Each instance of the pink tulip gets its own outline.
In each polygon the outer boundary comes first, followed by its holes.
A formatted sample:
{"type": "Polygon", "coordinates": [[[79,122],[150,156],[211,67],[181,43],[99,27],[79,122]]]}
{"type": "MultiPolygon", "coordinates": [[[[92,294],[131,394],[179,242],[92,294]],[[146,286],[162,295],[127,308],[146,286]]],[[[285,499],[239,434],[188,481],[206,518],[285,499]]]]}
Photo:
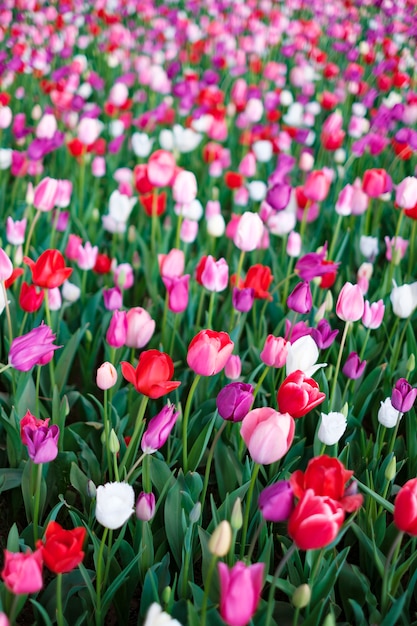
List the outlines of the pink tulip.
{"type": "Polygon", "coordinates": [[[55,199],[55,206],[62,208],[66,208],[70,205],[71,200],[73,185],[71,181],[66,179],[62,179],[57,181],[58,182],[57,193],[55,199]]]}
{"type": "Polygon", "coordinates": [[[398,265],[399,261],[404,258],[409,244],[409,241],[402,238],[398,236],[391,239],[387,236],[384,238],[386,246],[386,259],[389,261],[393,260],[394,264],[398,265]]]}
{"type": "Polygon", "coordinates": [[[268,366],[278,368],[283,367],[286,363],[288,351],[288,343],[283,337],[276,337],[271,334],[266,338],[263,349],[260,355],[261,360],[268,366]]]}
{"type": "Polygon", "coordinates": [[[385,310],[385,306],[382,299],[378,301],[371,304],[367,301],[365,301],[364,306],[364,310],[362,318],[362,324],[367,328],[372,329],[376,329],[381,326],[384,315],[385,310]]]}
{"type": "Polygon", "coordinates": [[[126,340],[127,332],[127,317],[125,311],[114,311],[106,335],[106,341],[111,347],[118,348],[124,345],[126,340]]]}
{"type": "Polygon", "coordinates": [[[27,551],[26,553],[12,552],[4,549],[4,566],[1,575],[7,589],[15,595],[35,593],[43,588],[42,569],[43,562],[42,555],[42,550],[39,549],[34,552],[27,551]]]}
{"type": "Polygon", "coordinates": [[[233,380],[238,380],[241,374],[242,367],[241,358],[237,355],[231,355],[226,363],[224,370],[225,375],[228,379],[233,380]]]}
{"type": "Polygon", "coordinates": [[[56,201],[58,193],[58,180],[48,177],[46,177],[38,184],[34,190],[34,198],[33,203],[34,207],[40,211],[45,212],[51,211],[56,205],[56,201]]]}
{"type": "Polygon", "coordinates": [[[147,311],[141,307],[134,307],[127,312],[127,332],[125,344],[126,346],[137,349],[142,348],[149,342],[153,335],[155,330],[155,322],[147,311]]]}
{"type": "Polygon", "coordinates": [[[65,251],[65,256],[70,260],[77,261],[78,257],[79,249],[82,244],[82,238],[74,234],[70,234],[68,238],[68,242],[65,251]]]}
{"type": "Polygon", "coordinates": [[[180,276],[184,273],[185,262],[184,251],[174,248],[167,254],[158,254],[158,261],[160,274],[162,278],[167,277],[171,278],[180,276]]]}
{"type": "Polygon", "coordinates": [[[320,202],[324,200],[327,196],[330,188],[331,180],[329,176],[322,170],[316,170],[311,172],[308,176],[306,181],[304,185],[304,195],[311,201],[316,202],[320,202]]]}
{"type": "Polygon", "coordinates": [[[247,252],[255,250],[260,245],[264,230],[264,225],[258,214],[248,211],[243,213],[238,222],[236,230],[233,237],[234,243],[239,250],[247,252]]]}
{"type": "Polygon", "coordinates": [[[336,313],[339,318],[346,322],[348,321],[353,322],[358,321],[362,316],[364,312],[364,301],[363,294],[359,286],[351,283],[347,282],[340,291],[336,306],[336,313]]]}
{"type": "Polygon", "coordinates": [[[176,166],[174,157],[171,153],[164,150],[158,150],[150,156],[148,163],[147,172],[149,182],[156,187],[163,187],[171,184],[174,179],[176,166]]]}
{"type": "Polygon", "coordinates": [[[184,219],[181,225],[180,234],[180,238],[183,243],[193,243],[198,235],[198,222],[194,220],[188,219],[184,219]]]}
{"type": "Polygon", "coordinates": [[[78,254],[77,259],[78,267],[83,270],[90,270],[94,268],[96,261],[98,253],[98,247],[96,246],[93,247],[90,242],[86,242],[84,246],[80,243],[78,250],[78,254]]]}
{"type": "Polygon", "coordinates": [[[369,197],[376,198],[387,192],[391,191],[392,187],[392,181],[385,169],[371,169],[365,171],[362,180],[362,189],[369,197]]]}
{"type": "Polygon", "coordinates": [[[211,376],[220,372],[225,366],[233,351],[234,343],[226,332],[219,332],[208,329],[201,331],[193,338],[188,347],[187,360],[188,366],[196,373],[202,376],[211,376]]]}
{"type": "Polygon", "coordinates": [[[183,312],[188,307],[189,291],[189,285],[190,275],[185,275],[180,277],[163,277],[163,281],[169,295],[168,308],[175,313],[183,312]]]}
{"type": "Polygon", "coordinates": [[[9,351],[8,362],[11,367],[17,370],[26,372],[36,365],[43,365],[47,363],[52,359],[54,351],[62,346],[53,345],[55,336],[49,326],[42,323],[40,326],[33,329],[27,334],[17,337],[12,342],[9,351]]]}
{"type": "Polygon", "coordinates": [[[295,430],[295,422],[292,416],[287,413],[281,413],[269,407],[262,407],[251,411],[243,418],[241,429],[241,435],[244,440],[252,459],[257,463],[262,464],[270,464],[275,462],[282,458],[288,451],[293,441],[295,430]]]}
{"type": "Polygon", "coordinates": [[[6,223],[6,237],[9,244],[16,245],[22,245],[25,240],[25,234],[27,222],[27,219],[25,218],[19,221],[17,220],[13,220],[13,218],[9,216],[6,223]]]}
{"type": "Polygon", "coordinates": [[[120,263],[114,271],[114,281],[117,286],[122,289],[128,289],[132,287],[134,283],[134,271],[132,267],[129,263],[120,263]]]}
{"type": "Polygon", "coordinates": [[[82,118],[78,126],[77,136],[83,145],[88,146],[94,143],[98,138],[100,134],[101,130],[101,126],[100,122],[96,119],[88,118],[82,118]]]}
{"type": "Polygon", "coordinates": [[[249,178],[254,176],[256,172],[256,167],[257,167],[255,155],[251,152],[250,152],[244,156],[240,163],[238,168],[239,172],[244,176],[249,178]]]}
{"type": "Polygon", "coordinates": [[[175,412],[175,405],[169,404],[164,407],[159,413],[150,420],[144,433],[141,442],[142,451],[146,454],[152,454],[161,448],[167,440],[179,416],[179,412],[175,412]]]}
{"type": "Polygon", "coordinates": [[[12,275],[13,271],[13,265],[9,257],[3,249],[4,248],[0,248],[0,281],[4,281],[8,279],[12,275]]]}
{"type": "Polygon", "coordinates": [[[212,292],[220,292],[227,288],[229,275],[229,269],[226,260],[222,258],[216,261],[210,254],[205,260],[204,268],[200,276],[200,282],[206,289],[212,292]]]}
{"type": "Polygon", "coordinates": [[[417,178],[413,176],[410,176],[403,179],[396,188],[396,201],[397,205],[404,209],[412,209],[416,205],[417,197],[417,178]]]}
{"type": "Polygon", "coordinates": [[[197,181],[195,175],[189,171],[182,170],[177,175],[173,184],[172,192],[174,201],[179,204],[189,204],[197,197],[197,181]]]}
{"type": "Polygon", "coordinates": [[[256,611],[259,603],[263,581],[264,563],[258,563],[248,566],[239,560],[231,569],[224,563],[218,563],[218,569],[220,584],[220,613],[222,618],[228,626],[245,626],[249,623],[256,611]]]}

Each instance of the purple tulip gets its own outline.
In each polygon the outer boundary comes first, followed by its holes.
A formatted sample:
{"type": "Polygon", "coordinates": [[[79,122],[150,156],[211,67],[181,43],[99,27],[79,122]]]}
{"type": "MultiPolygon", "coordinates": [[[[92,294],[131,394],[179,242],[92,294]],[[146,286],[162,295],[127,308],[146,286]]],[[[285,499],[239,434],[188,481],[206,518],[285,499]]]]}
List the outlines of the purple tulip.
{"type": "Polygon", "coordinates": [[[14,339],[11,344],[8,358],[8,362],[11,367],[20,371],[29,371],[34,365],[44,365],[52,359],[54,350],[62,347],[52,344],[56,336],[48,326],[42,323],[41,326],[34,328],[28,333],[14,339]]]}
{"type": "Polygon", "coordinates": [[[312,296],[310,287],[309,282],[305,281],[298,284],[294,289],[287,299],[287,306],[292,310],[300,314],[306,314],[310,312],[313,304],[312,300],[312,296]]]}
{"type": "Polygon", "coordinates": [[[351,352],[348,357],[343,367],[342,371],[344,375],[353,380],[355,380],[361,377],[363,373],[366,366],[366,360],[361,361],[357,353],[355,352],[351,352]]]}
{"type": "Polygon", "coordinates": [[[288,519],[294,507],[294,494],[289,481],[282,480],[263,489],[259,496],[258,505],[263,517],[267,521],[277,522],[284,521],[288,519]]]}
{"type": "Polygon", "coordinates": [[[216,403],[219,414],[225,420],[240,422],[250,410],[253,402],[253,393],[254,389],[252,385],[246,383],[236,382],[232,382],[224,387],[219,393],[216,399],[216,403]]]}
{"type": "Polygon", "coordinates": [[[248,288],[239,289],[235,287],[232,293],[232,302],[234,309],[240,312],[248,312],[252,308],[254,300],[254,289],[248,288]]]}
{"type": "Polygon", "coordinates": [[[405,378],[401,378],[396,382],[392,392],[391,399],[391,403],[394,408],[400,412],[404,413],[410,410],[413,406],[415,399],[417,395],[417,388],[413,388],[405,378]]]}
{"type": "Polygon", "coordinates": [[[338,330],[332,330],[330,325],[328,321],[323,319],[318,322],[317,328],[313,328],[311,334],[319,349],[326,349],[330,347],[333,343],[335,339],[339,332],[338,330]]]}
{"type": "Polygon", "coordinates": [[[38,428],[33,428],[30,426],[25,426],[23,430],[25,435],[27,448],[29,456],[33,463],[37,464],[46,463],[54,460],[58,454],[58,441],[60,432],[58,425],[49,426],[42,426],[38,428]]]}
{"type": "Polygon", "coordinates": [[[162,447],[165,443],[179,415],[179,412],[175,412],[175,405],[171,404],[172,405],[167,405],[155,416],[149,421],[147,428],[142,438],[141,447],[144,453],[151,454],[162,447]]]}

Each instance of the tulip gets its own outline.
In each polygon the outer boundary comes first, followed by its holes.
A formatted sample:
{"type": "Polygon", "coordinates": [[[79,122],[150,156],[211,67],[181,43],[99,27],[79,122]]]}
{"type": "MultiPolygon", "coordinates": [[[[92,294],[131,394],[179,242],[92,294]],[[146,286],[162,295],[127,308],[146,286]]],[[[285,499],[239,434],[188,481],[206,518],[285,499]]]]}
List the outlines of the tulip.
{"type": "Polygon", "coordinates": [[[239,560],[230,570],[225,563],[218,563],[218,570],[220,582],[220,614],[222,618],[228,626],[246,626],[252,618],[256,611],[260,598],[263,580],[264,567],[264,563],[258,563],[248,566],[239,560]]]}
{"type": "Polygon", "coordinates": [[[247,273],[243,286],[244,289],[252,288],[254,291],[254,297],[257,299],[265,299],[272,300],[272,297],[268,290],[274,278],[269,267],[259,264],[250,267],[247,273]]]}
{"type": "Polygon", "coordinates": [[[305,373],[300,370],[296,370],[286,377],[279,389],[277,395],[278,406],[282,412],[288,413],[294,418],[299,418],[305,415],[325,400],[326,396],[323,392],[320,392],[318,383],[313,379],[307,377],[305,373]]]}
{"type": "Polygon", "coordinates": [[[371,169],[365,171],[362,180],[362,189],[369,197],[376,198],[392,190],[392,181],[385,169],[371,169]]]}
{"type": "Polygon", "coordinates": [[[53,344],[56,336],[48,326],[43,323],[40,326],[33,329],[28,333],[12,340],[9,351],[8,362],[11,367],[20,371],[28,371],[36,365],[43,365],[51,360],[53,356],[53,352],[60,347],[53,344]]]}
{"type": "Polygon", "coordinates": [[[154,517],[155,511],[155,497],[153,493],[149,493],[141,492],[138,497],[136,502],[135,511],[137,519],[146,522],[150,521],[154,517]]]}
{"type": "Polygon", "coordinates": [[[232,529],[230,523],[226,520],[222,520],[218,526],[217,525],[215,529],[208,542],[208,548],[211,554],[220,558],[226,556],[231,546],[232,540],[232,529]]]}
{"type": "Polygon", "coordinates": [[[366,366],[366,360],[361,361],[357,353],[352,351],[347,358],[344,365],[342,369],[343,374],[349,378],[353,380],[360,378],[363,374],[366,366]]]}
{"type": "Polygon", "coordinates": [[[409,243],[409,241],[402,238],[398,236],[390,239],[387,235],[384,239],[386,246],[386,259],[391,262],[392,261],[394,265],[398,265],[401,259],[403,259],[406,253],[409,243]]]}
{"type": "Polygon", "coordinates": [[[62,288],[62,296],[64,300],[70,303],[78,301],[80,297],[81,293],[81,288],[67,280],[63,283],[62,288]]]}
{"type": "Polygon", "coordinates": [[[52,210],[56,204],[56,200],[58,192],[58,180],[48,177],[46,177],[38,184],[34,190],[34,197],[33,204],[36,209],[42,212],[47,212],[52,210]]]}
{"type": "Polygon", "coordinates": [[[287,304],[288,308],[300,314],[306,314],[310,312],[313,304],[312,300],[312,296],[310,288],[309,282],[305,281],[297,285],[287,299],[287,304]]]}
{"type": "Polygon", "coordinates": [[[187,362],[189,367],[196,373],[203,376],[211,376],[220,372],[224,367],[233,351],[234,343],[226,332],[219,332],[207,329],[199,332],[192,340],[189,345],[187,355],[187,362]]]}
{"type": "Polygon", "coordinates": [[[106,528],[114,530],[120,528],[130,517],[133,513],[134,507],[134,491],[132,486],[125,482],[111,482],[97,487],[95,516],[98,522],[106,528]]]}
{"type": "Polygon", "coordinates": [[[394,522],[398,529],[413,536],[417,536],[417,477],[409,480],[402,486],[395,499],[394,504],[394,522]]]}
{"type": "Polygon", "coordinates": [[[126,312],[127,324],[127,330],[125,342],[126,346],[137,349],[142,348],[149,342],[153,335],[155,330],[155,322],[147,311],[141,307],[135,307],[126,312]]]}
{"type": "Polygon", "coordinates": [[[167,254],[158,254],[158,262],[160,274],[162,278],[169,277],[167,278],[179,277],[183,275],[184,271],[185,264],[185,260],[184,251],[174,248],[167,254]]]}
{"type": "Polygon", "coordinates": [[[33,463],[38,464],[47,463],[55,459],[58,454],[58,443],[60,431],[58,425],[46,426],[41,426],[33,428],[29,425],[23,427],[23,429],[29,456],[33,463]]]}
{"type": "Polygon", "coordinates": [[[4,565],[1,573],[1,577],[7,589],[12,593],[18,595],[35,593],[41,590],[43,586],[42,571],[43,560],[42,557],[42,551],[38,549],[33,552],[28,551],[24,554],[19,552],[15,553],[6,549],[4,552],[4,565]]]}
{"type": "Polygon", "coordinates": [[[176,165],[173,155],[165,150],[158,150],[150,156],[148,161],[147,174],[149,181],[154,187],[163,187],[172,184],[174,178],[176,165]]]}
{"type": "Polygon", "coordinates": [[[49,249],[42,253],[36,262],[24,256],[24,262],[28,264],[31,270],[33,283],[40,287],[50,289],[61,286],[69,277],[72,273],[72,268],[65,267],[65,260],[62,254],[57,249],[49,249]]]}
{"type": "Polygon", "coordinates": [[[79,248],[82,243],[82,238],[74,234],[70,234],[68,240],[67,245],[65,251],[65,256],[70,260],[77,261],[78,259],[79,248]]]}
{"type": "Polygon", "coordinates": [[[98,138],[100,134],[102,128],[102,124],[96,119],[84,117],[80,121],[78,126],[77,135],[80,142],[85,146],[89,146],[93,144],[98,138]]]}
{"type": "Polygon", "coordinates": [[[268,366],[278,368],[283,367],[286,363],[289,345],[291,345],[286,340],[281,337],[276,337],[269,334],[265,341],[264,347],[260,354],[261,360],[268,366]]]}
{"type": "Polygon", "coordinates": [[[271,464],[282,458],[288,451],[292,443],[295,430],[295,423],[291,415],[287,413],[281,413],[269,407],[263,407],[249,412],[243,419],[240,433],[246,445],[253,460],[259,464],[271,464]]]}
{"type": "Polygon", "coordinates": [[[119,287],[111,287],[113,288],[103,290],[103,296],[104,306],[106,310],[113,311],[120,309],[123,305],[123,296],[121,291],[119,287]]]}
{"type": "Polygon", "coordinates": [[[172,189],[173,198],[176,203],[183,204],[189,204],[197,197],[197,181],[195,175],[189,171],[182,170],[176,175],[172,189]]]}
{"type": "Polygon", "coordinates": [[[3,249],[4,248],[0,248],[0,281],[4,281],[8,280],[11,276],[13,272],[13,265],[9,257],[3,249]]]}
{"type": "Polygon", "coordinates": [[[291,193],[291,188],[288,184],[284,183],[278,183],[269,188],[266,195],[266,201],[274,211],[281,211],[285,209],[288,205],[290,201],[291,193]]]}
{"type": "Polygon", "coordinates": [[[324,171],[320,170],[316,170],[311,172],[308,176],[306,181],[304,185],[304,195],[311,201],[316,202],[320,202],[324,200],[327,196],[330,188],[331,180],[329,176],[324,171]]]}
{"type": "Polygon", "coordinates": [[[38,291],[34,285],[30,285],[23,280],[19,297],[19,304],[23,311],[30,313],[36,312],[41,307],[44,297],[44,290],[38,291]]]}
{"type": "Polygon", "coordinates": [[[264,226],[262,221],[258,214],[248,211],[243,213],[238,223],[236,231],[233,239],[237,248],[242,251],[247,252],[255,250],[259,245],[263,236],[264,226]]]}
{"type": "Polygon", "coordinates": [[[302,243],[300,234],[295,231],[291,231],[288,236],[286,251],[287,255],[294,258],[298,257],[301,251],[302,243]]]}
{"type": "Polygon", "coordinates": [[[242,365],[240,357],[237,355],[231,355],[225,365],[224,371],[226,378],[233,380],[237,380],[241,375],[242,365]]]}
{"type": "Polygon", "coordinates": [[[165,406],[159,413],[150,420],[144,433],[141,442],[142,451],[146,454],[151,454],[160,449],[164,445],[176,422],[180,413],[175,411],[175,405],[171,404],[165,406]]]}
{"type": "Polygon", "coordinates": [[[184,219],[181,225],[180,232],[180,238],[183,243],[193,243],[198,235],[198,222],[194,220],[190,219],[184,219]]]}
{"type": "Polygon", "coordinates": [[[340,319],[346,322],[353,322],[357,321],[362,317],[364,310],[364,298],[359,286],[351,283],[347,281],[342,288],[339,294],[336,306],[336,313],[340,319]]]}
{"type": "MultiPolygon", "coordinates": [[[[292,343],[288,346],[288,350],[286,364],[286,372],[287,376],[297,370],[301,370],[307,376],[312,376],[317,370],[326,365],[325,363],[318,364],[316,363],[319,353],[317,345],[312,336],[308,334],[304,334],[295,340],[296,335],[293,329],[291,335],[292,343]]],[[[300,331],[305,332],[305,326],[300,327],[300,331]]]]}
{"type": "Polygon", "coordinates": [[[264,519],[267,521],[277,522],[286,521],[289,517],[294,508],[294,494],[289,481],[282,480],[269,486],[262,490],[259,496],[258,503],[259,508],[264,519]]]}
{"type": "Polygon", "coordinates": [[[380,406],[378,413],[378,422],[382,425],[387,428],[394,428],[402,417],[404,415],[392,406],[391,398],[387,397],[384,401],[381,401],[380,406]]]}
{"type": "Polygon", "coordinates": [[[144,624],[143,626],[181,626],[178,620],[171,618],[169,614],[162,610],[161,606],[155,602],[150,605],[150,606],[147,612],[144,624]]]}
{"type": "Polygon", "coordinates": [[[45,532],[44,542],[38,542],[38,546],[41,546],[43,559],[46,566],[54,573],[65,573],[71,571],[81,563],[84,557],[83,545],[87,531],[85,527],[77,527],[71,530],[66,530],[58,523],[54,521],[50,521],[45,532]]]}
{"type": "Polygon", "coordinates": [[[208,291],[215,292],[220,292],[227,288],[229,276],[229,269],[226,260],[222,258],[216,261],[211,255],[202,258],[199,263],[196,269],[196,280],[205,287],[208,291]]]}
{"type": "Polygon", "coordinates": [[[25,427],[30,427],[31,430],[35,430],[39,428],[44,426],[48,426],[50,418],[46,418],[45,420],[39,419],[32,415],[28,409],[25,415],[20,422],[20,432],[21,440],[24,445],[27,445],[28,440],[25,433],[25,427]]]}
{"type": "Polygon", "coordinates": [[[131,288],[134,284],[134,271],[132,267],[129,263],[123,263],[118,265],[114,271],[114,279],[115,285],[122,289],[127,289],[131,288]]]}
{"type": "Polygon", "coordinates": [[[103,390],[107,390],[111,388],[116,384],[117,380],[117,373],[115,367],[109,362],[105,362],[97,369],[96,378],[96,383],[99,388],[103,390]]]}
{"type": "Polygon", "coordinates": [[[347,426],[347,421],[345,415],[339,412],[331,412],[327,414],[321,412],[321,420],[317,436],[320,442],[329,446],[336,444],[344,434],[347,426]]]}
{"type": "Polygon", "coordinates": [[[95,265],[98,252],[98,246],[92,246],[90,242],[86,242],[84,246],[80,244],[78,251],[77,261],[79,269],[85,270],[89,270],[93,269],[95,265]]]}
{"type": "Polygon", "coordinates": [[[309,253],[300,258],[295,265],[295,270],[303,281],[310,281],[317,277],[324,276],[327,274],[331,274],[337,271],[339,263],[329,262],[325,259],[327,252],[327,244],[325,244],[319,253],[309,253]]]}
{"type": "Polygon", "coordinates": [[[401,318],[408,318],[413,312],[417,305],[417,296],[415,287],[417,283],[410,284],[405,284],[399,287],[395,285],[391,291],[390,298],[394,314],[401,318]]]}
{"type": "Polygon", "coordinates": [[[189,299],[189,284],[190,276],[189,274],[179,277],[163,277],[163,281],[168,293],[168,308],[175,313],[179,313],[184,311],[187,308],[189,299]]]}
{"type": "Polygon", "coordinates": [[[172,359],[168,354],[155,350],[148,350],[140,353],[138,364],[136,369],[128,362],[121,362],[123,376],[128,382],[132,383],[138,392],[153,399],[161,397],[169,393],[175,389],[181,384],[180,381],[171,381],[174,371],[172,359]]]}
{"type": "Polygon", "coordinates": [[[330,347],[333,343],[335,339],[339,332],[338,330],[332,330],[328,321],[323,319],[318,322],[317,327],[312,329],[311,336],[320,350],[326,349],[330,347]]]}
{"type": "Polygon", "coordinates": [[[17,220],[13,220],[13,218],[9,216],[6,222],[6,237],[9,244],[16,245],[22,245],[25,240],[25,234],[27,222],[27,219],[25,218],[19,221],[17,220]]]}
{"type": "Polygon", "coordinates": [[[404,413],[408,411],[413,407],[417,394],[417,388],[413,388],[406,379],[402,378],[396,382],[391,395],[391,401],[393,408],[400,412],[404,413]]]}
{"type": "Polygon", "coordinates": [[[362,318],[362,324],[367,328],[372,329],[376,329],[380,327],[382,323],[385,311],[385,306],[382,299],[378,301],[371,304],[367,301],[365,301],[364,306],[364,312],[362,318]]]}
{"type": "Polygon", "coordinates": [[[252,385],[246,383],[232,382],[225,386],[218,394],[216,400],[216,405],[220,416],[225,420],[229,420],[235,422],[240,422],[248,413],[254,401],[253,393],[254,389],[252,385]]]}
{"type": "Polygon", "coordinates": [[[252,308],[254,300],[255,294],[255,290],[252,288],[246,288],[240,289],[234,286],[232,294],[232,304],[234,309],[239,312],[248,312],[252,308]]]}
{"type": "Polygon", "coordinates": [[[369,261],[373,262],[377,255],[379,250],[378,242],[378,238],[375,237],[362,235],[360,238],[360,251],[362,255],[366,257],[369,261]]]}
{"type": "Polygon", "coordinates": [[[396,190],[396,196],[395,200],[397,205],[403,209],[411,209],[415,206],[417,198],[417,178],[414,176],[410,176],[405,178],[397,185],[396,190]]]}
{"type": "Polygon", "coordinates": [[[118,348],[125,345],[127,333],[127,315],[125,311],[114,311],[106,334],[106,340],[109,345],[114,348],[118,348]]]}
{"type": "Polygon", "coordinates": [[[345,513],[337,502],[326,496],[315,495],[313,489],[307,489],[291,515],[288,522],[288,533],[298,547],[303,550],[309,550],[322,548],[328,545],[335,540],[344,521],[345,513]]]}

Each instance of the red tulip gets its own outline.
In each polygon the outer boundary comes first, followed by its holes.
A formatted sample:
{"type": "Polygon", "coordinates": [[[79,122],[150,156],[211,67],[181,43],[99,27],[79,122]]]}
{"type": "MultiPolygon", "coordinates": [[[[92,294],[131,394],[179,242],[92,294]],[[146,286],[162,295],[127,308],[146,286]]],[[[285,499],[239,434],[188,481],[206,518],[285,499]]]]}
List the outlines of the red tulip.
{"type": "Polygon", "coordinates": [[[84,557],[84,553],[82,549],[87,530],[83,527],[78,527],[71,530],[66,530],[60,526],[57,522],[51,521],[48,525],[45,534],[45,540],[43,544],[40,540],[37,546],[42,548],[42,555],[45,563],[50,570],[55,573],[63,573],[71,571],[81,563],[84,557]]]}
{"type": "Polygon", "coordinates": [[[32,274],[33,283],[37,286],[50,289],[61,286],[69,277],[72,273],[72,268],[65,267],[65,260],[61,252],[55,249],[49,249],[42,253],[36,262],[24,256],[24,262],[30,266],[32,274]]]}
{"type": "Polygon", "coordinates": [[[254,297],[257,299],[265,299],[272,300],[272,296],[267,292],[273,280],[273,276],[269,267],[257,264],[250,267],[247,273],[243,286],[243,288],[252,288],[254,291],[254,297]]]}
{"type": "Polygon", "coordinates": [[[288,533],[298,547],[303,550],[317,549],[322,548],[330,544],[336,537],[344,521],[345,514],[344,510],[340,507],[339,503],[326,496],[322,496],[316,495],[312,489],[308,489],[304,494],[291,515],[288,522],[288,533]]]}
{"type": "Polygon", "coordinates": [[[27,312],[32,313],[36,311],[40,308],[44,298],[44,291],[38,291],[34,285],[29,285],[25,280],[22,284],[19,299],[19,304],[23,311],[27,312]]]}
{"type": "Polygon", "coordinates": [[[394,522],[398,529],[413,536],[417,536],[417,478],[413,478],[405,483],[398,493],[394,503],[394,522]]]}
{"type": "Polygon", "coordinates": [[[152,349],[141,353],[139,359],[136,369],[128,362],[122,362],[122,373],[125,379],[132,383],[138,392],[153,399],[161,397],[169,393],[175,389],[181,384],[180,381],[171,381],[174,372],[174,368],[172,360],[168,354],[152,349]]]}
{"type": "Polygon", "coordinates": [[[277,399],[280,411],[285,413],[289,413],[293,418],[299,418],[305,415],[324,400],[326,396],[323,392],[320,392],[318,383],[313,379],[306,377],[305,373],[300,370],[296,370],[286,377],[278,390],[277,399]]]}

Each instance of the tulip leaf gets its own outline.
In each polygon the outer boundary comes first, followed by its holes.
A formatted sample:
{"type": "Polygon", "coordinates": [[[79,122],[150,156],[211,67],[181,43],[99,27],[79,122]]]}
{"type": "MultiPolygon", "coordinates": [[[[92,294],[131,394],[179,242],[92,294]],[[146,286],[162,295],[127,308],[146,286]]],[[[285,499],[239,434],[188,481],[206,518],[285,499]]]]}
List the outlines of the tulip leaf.
{"type": "Polygon", "coordinates": [[[314,583],[312,591],[311,604],[313,607],[320,599],[327,599],[335,584],[342,567],[346,560],[350,548],[348,547],[339,552],[331,562],[327,561],[326,565],[326,569],[314,583]]]}
{"type": "Polygon", "coordinates": [[[17,402],[15,407],[16,415],[22,418],[28,410],[32,413],[36,415],[36,390],[31,371],[26,373],[23,372],[19,375],[15,398],[17,402]]]}
{"type": "Polygon", "coordinates": [[[164,589],[170,584],[171,578],[169,569],[170,561],[170,556],[167,552],[161,562],[157,562],[153,566],[149,568],[145,576],[141,596],[140,613],[143,617],[151,604],[154,602],[160,602],[160,598],[164,589]]]}
{"type": "Polygon", "coordinates": [[[404,606],[407,596],[407,591],[401,597],[394,601],[390,609],[381,623],[380,621],[380,626],[391,626],[397,623],[403,610],[404,606]]]}
{"type": "Polygon", "coordinates": [[[66,344],[64,349],[60,355],[55,371],[55,379],[59,392],[63,392],[62,391],[67,382],[68,378],[74,358],[77,353],[80,342],[87,329],[88,325],[87,323],[84,327],[78,329],[66,344]]]}
{"type": "Polygon", "coordinates": [[[19,534],[18,529],[16,523],[14,523],[10,529],[7,540],[7,550],[11,552],[18,552],[19,550],[19,534]]]}
{"type": "Polygon", "coordinates": [[[39,612],[42,619],[42,623],[46,626],[53,626],[52,620],[51,619],[44,607],[38,602],[35,599],[31,598],[30,601],[37,611],[39,612]]]}
{"type": "Polygon", "coordinates": [[[215,419],[211,419],[204,427],[201,431],[199,435],[193,445],[189,453],[188,458],[188,466],[191,471],[196,471],[207,449],[208,443],[215,424],[215,419]]]}
{"type": "Polygon", "coordinates": [[[9,490],[13,489],[21,485],[23,471],[22,469],[8,468],[0,468],[0,493],[9,490]]]}
{"type": "Polygon", "coordinates": [[[184,539],[183,516],[183,511],[181,507],[181,501],[182,497],[181,492],[181,485],[178,478],[167,494],[164,510],[164,516],[167,539],[175,560],[176,560],[178,566],[181,566],[181,561],[182,547],[184,539]]]}
{"type": "Polygon", "coordinates": [[[142,552],[139,552],[132,561],[128,565],[124,567],[120,573],[112,582],[107,588],[102,600],[102,614],[105,615],[109,608],[113,599],[113,597],[116,592],[123,583],[132,569],[138,562],[142,555],[142,552]]]}

